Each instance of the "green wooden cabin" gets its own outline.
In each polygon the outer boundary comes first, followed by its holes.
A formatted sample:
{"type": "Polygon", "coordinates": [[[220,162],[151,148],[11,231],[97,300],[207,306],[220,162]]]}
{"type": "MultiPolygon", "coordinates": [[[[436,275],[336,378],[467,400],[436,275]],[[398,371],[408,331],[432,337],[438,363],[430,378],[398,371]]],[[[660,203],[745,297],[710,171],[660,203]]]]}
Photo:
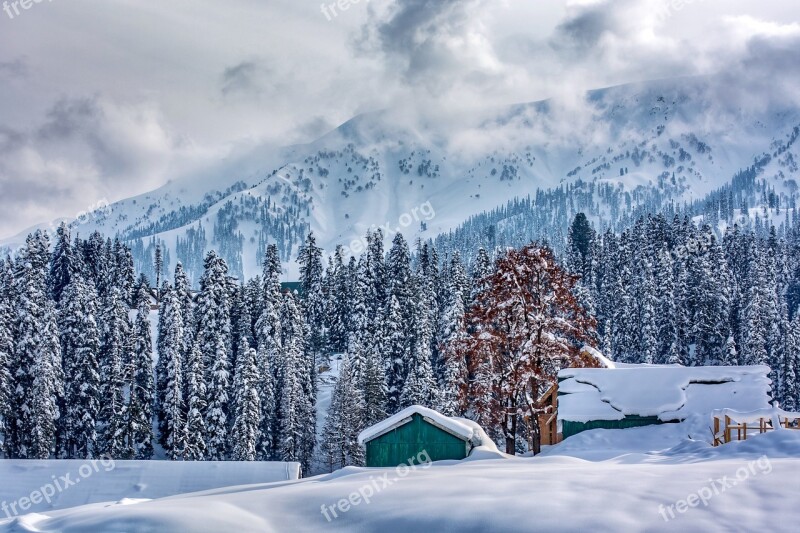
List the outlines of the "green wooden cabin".
{"type": "Polygon", "coordinates": [[[419,464],[422,457],[425,461],[458,460],[466,458],[473,448],[473,432],[469,427],[424,407],[413,406],[364,431],[358,439],[366,448],[366,467],[393,467],[419,464]]]}
{"type": "Polygon", "coordinates": [[[625,429],[679,422],[695,416],[710,418],[712,410],[729,408],[741,411],[750,411],[770,407],[770,389],[769,368],[765,366],[747,366],[683,367],[679,365],[649,365],[619,364],[618,368],[571,368],[561,370],[558,375],[557,402],[558,431],[565,439],[585,431],[596,429],[625,429]]]}

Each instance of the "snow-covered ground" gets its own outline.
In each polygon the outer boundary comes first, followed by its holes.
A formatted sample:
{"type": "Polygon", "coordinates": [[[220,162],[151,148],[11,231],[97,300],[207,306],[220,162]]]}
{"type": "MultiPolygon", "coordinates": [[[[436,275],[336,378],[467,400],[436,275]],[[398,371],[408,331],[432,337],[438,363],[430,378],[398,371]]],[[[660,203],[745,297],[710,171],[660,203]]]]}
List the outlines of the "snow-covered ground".
{"type": "Polygon", "coordinates": [[[0,531],[377,531],[651,531],[795,531],[800,518],[796,497],[800,488],[800,431],[778,431],[714,449],[702,441],[681,439],[682,423],[626,430],[594,430],[576,436],[534,458],[510,458],[488,453],[462,462],[440,462],[433,465],[398,469],[349,468],[329,474],[298,481],[235,487],[148,501],[127,501],[128,505],[92,505],[0,522],[0,531]]]}
{"type": "Polygon", "coordinates": [[[97,460],[0,460],[0,518],[35,512],[45,512],[99,502],[120,502],[127,503],[229,486],[299,479],[300,463],[262,462],[256,463],[228,462],[116,461],[101,459],[97,460]]]}

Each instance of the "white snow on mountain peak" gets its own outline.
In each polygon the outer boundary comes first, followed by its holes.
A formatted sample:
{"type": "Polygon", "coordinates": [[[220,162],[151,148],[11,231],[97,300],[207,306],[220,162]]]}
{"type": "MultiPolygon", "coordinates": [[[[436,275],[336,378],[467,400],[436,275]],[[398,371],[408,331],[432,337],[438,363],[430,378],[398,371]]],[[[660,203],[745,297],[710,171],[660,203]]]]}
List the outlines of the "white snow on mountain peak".
{"type": "MultiPolygon", "coordinates": [[[[426,114],[400,108],[362,114],[309,144],[281,148],[260,147],[199,173],[178,177],[155,191],[112,204],[109,213],[87,217],[73,229],[83,235],[96,231],[131,242],[135,253],[147,257],[147,246],[160,241],[170,252],[170,262],[201,263],[201,259],[184,257],[189,242],[204,250],[223,248],[235,274],[250,278],[261,270],[259,257],[267,243],[278,242],[288,270],[287,279],[293,278],[295,266],[291,260],[308,230],[315,232],[318,244],[328,251],[360,240],[370,227],[386,227],[387,239],[400,229],[408,240],[433,238],[456,227],[471,216],[497,207],[510,200],[568,184],[608,185],[630,191],[640,187],[653,189],[678,202],[697,199],[731,180],[734,174],[769,153],[762,177],[793,193],[798,157],[794,143],[800,108],[792,101],[748,105],[732,82],[723,76],[659,80],[592,91],[578,97],[567,94],[545,101],[464,112],[433,110],[426,114]],[[421,205],[430,205],[431,216],[419,216],[421,205]],[[205,240],[190,236],[202,228],[205,240]]],[[[13,247],[25,240],[22,235],[2,242],[13,247]]]]}

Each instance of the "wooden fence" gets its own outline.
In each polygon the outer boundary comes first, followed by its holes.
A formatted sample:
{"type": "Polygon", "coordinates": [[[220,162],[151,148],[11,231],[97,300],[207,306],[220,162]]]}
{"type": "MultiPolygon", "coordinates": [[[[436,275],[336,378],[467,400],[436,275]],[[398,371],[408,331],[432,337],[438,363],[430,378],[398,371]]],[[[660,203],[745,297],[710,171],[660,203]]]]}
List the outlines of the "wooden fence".
{"type": "Polygon", "coordinates": [[[713,428],[713,445],[717,446],[735,441],[747,440],[748,436],[765,433],[778,429],[800,429],[800,413],[788,412],[778,408],[773,408],[747,412],[741,412],[728,409],[719,410],[712,412],[713,428]]]}

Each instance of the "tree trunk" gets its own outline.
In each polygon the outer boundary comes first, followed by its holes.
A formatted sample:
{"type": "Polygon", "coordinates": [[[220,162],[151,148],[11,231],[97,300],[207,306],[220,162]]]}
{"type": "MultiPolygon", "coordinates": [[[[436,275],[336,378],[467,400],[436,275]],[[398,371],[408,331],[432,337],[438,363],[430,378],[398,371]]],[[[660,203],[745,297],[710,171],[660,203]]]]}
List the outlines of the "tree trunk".
{"type": "Polygon", "coordinates": [[[516,451],[516,442],[517,422],[516,409],[511,399],[508,399],[504,417],[505,417],[504,423],[506,439],[506,453],[510,455],[515,455],[516,451]]]}
{"type": "Polygon", "coordinates": [[[531,450],[535,456],[541,453],[541,433],[537,415],[532,415],[531,418],[532,422],[529,428],[531,444],[531,450]]]}

